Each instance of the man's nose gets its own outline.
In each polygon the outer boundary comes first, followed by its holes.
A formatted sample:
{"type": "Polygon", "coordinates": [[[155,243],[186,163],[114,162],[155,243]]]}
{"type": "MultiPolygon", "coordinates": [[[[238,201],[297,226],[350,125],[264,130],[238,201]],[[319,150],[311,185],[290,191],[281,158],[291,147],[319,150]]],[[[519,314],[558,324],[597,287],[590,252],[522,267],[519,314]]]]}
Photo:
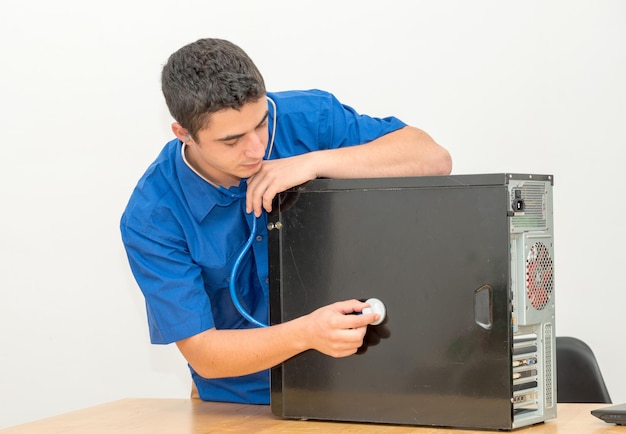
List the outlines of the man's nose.
{"type": "Polygon", "coordinates": [[[266,144],[259,135],[253,134],[246,149],[246,156],[253,158],[263,158],[264,154],[265,154],[266,144]]]}

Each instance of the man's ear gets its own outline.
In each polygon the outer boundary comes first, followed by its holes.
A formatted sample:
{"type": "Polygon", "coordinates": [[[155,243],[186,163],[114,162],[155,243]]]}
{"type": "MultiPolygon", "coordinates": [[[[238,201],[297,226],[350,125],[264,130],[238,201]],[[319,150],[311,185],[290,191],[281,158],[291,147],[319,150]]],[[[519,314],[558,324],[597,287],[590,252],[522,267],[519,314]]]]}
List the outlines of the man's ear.
{"type": "Polygon", "coordinates": [[[190,135],[187,130],[188,129],[183,128],[178,122],[174,122],[171,126],[172,131],[176,137],[180,140],[185,143],[188,143],[192,141],[192,139],[190,135]]]}

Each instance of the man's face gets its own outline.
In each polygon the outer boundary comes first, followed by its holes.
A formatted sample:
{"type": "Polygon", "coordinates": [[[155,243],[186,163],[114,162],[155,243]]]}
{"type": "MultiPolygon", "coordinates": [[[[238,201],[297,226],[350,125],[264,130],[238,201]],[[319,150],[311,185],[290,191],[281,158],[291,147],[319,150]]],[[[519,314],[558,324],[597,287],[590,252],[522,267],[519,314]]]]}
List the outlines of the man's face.
{"type": "Polygon", "coordinates": [[[197,135],[197,141],[189,141],[186,150],[186,157],[189,163],[206,178],[216,184],[227,188],[231,186],[238,185],[241,179],[250,177],[260,170],[268,142],[268,110],[266,98],[262,98],[257,101],[248,103],[238,110],[228,108],[210,115],[209,120],[205,128],[199,131],[197,135]]]}

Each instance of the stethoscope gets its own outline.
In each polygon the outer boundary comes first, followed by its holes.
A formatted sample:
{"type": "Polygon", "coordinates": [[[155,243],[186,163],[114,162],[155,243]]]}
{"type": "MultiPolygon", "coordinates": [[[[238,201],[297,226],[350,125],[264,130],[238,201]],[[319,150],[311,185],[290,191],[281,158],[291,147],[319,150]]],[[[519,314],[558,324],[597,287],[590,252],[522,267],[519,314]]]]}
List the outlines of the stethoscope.
{"type": "MultiPolygon", "coordinates": [[[[257,222],[258,218],[253,216],[250,235],[246,242],[240,251],[231,270],[229,285],[229,292],[233,304],[241,316],[258,327],[264,328],[269,326],[261,322],[248,313],[241,303],[238,296],[236,288],[236,280],[239,268],[244,257],[249,250],[256,236],[257,222]]],[[[386,308],[383,302],[376,298],[370,298],[365,302],[371,305],[367,308],[363,309],[361,313],[377,313],[380,315],[379,319],[370,325],[378,325],[382,323],[386,316],[386,308]]],[[[273,100],[268,97],[268,101],[272,104],[274,110],[273,127],[267,158],[270,157],[273,147],[276,129],[276,106],[273,100]]],[[[218,186],[217,189],[224,194],[232,198],[244,199],[247,193],[236,193],[228,190],[222,186],[218,186]]]]}
{"type": "MultiPolygon", "coordinates": [[[[256,236],[257,224],[258,218],[253,216],[250,235],[246,242],[240,251],[233,265],[230,276],[229,285],[229,291],[231,299],[235,307],[242,317],[258,327],[267,327],[268,325],[261,322],[248,313],[242,305],[237,294],[236,287],[236,280],[239,268],[244,257],[249,250],[256,236]]],[[[266,97],[273,107],[274,111],[272,133],[266,159],[269,159],[273,148],[276,131],[277,118],[276,105],[272,98],[266,97]]],[[[224,194],[233,198],[245,198],[246,193],[235,193],[226,189],[222,186],[218,186],[217,189],[224,194]]]]}

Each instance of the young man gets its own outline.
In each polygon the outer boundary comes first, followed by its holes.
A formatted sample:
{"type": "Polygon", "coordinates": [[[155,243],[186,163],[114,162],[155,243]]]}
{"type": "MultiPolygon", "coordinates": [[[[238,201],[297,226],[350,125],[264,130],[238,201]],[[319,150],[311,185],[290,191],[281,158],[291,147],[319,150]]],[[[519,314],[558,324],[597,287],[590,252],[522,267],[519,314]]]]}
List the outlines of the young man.
{"type": "Polygon", "coordinates": [[[332,357],[352,356],[362,344],[368,324],[377,320],[377,314],[347,315],[362,310],[368,305],[355,299],[336,302],[289,322],[268,327],[257,327],[239,313],[229,295],[230,274],[239,252],[247,241],[256,218],[256,236],[249,252],[241,262],[236,283],[239,299],[251,316],[264,324],[268,321],[267,213],[276,194],[317,177],[351,178],[450,174],[451,156],[425,133],[392,117],[381,119],[357,114],[352,108],[340,104],[331,94],[317,90],[267,93],[262,76],[248,56],[236,45],[220,39],[203,39],[181,48],[170,57],[162,72],[162,89],[174,122],[171,128],[176,138],[168,143],[140,180],[121,219],[122,236],[132,270],[146,300],[151,341],[159,345],[175,342],[190,365],[193,380],[202,400],[269,404],[269,368],[311,348],[332,357]]]}

